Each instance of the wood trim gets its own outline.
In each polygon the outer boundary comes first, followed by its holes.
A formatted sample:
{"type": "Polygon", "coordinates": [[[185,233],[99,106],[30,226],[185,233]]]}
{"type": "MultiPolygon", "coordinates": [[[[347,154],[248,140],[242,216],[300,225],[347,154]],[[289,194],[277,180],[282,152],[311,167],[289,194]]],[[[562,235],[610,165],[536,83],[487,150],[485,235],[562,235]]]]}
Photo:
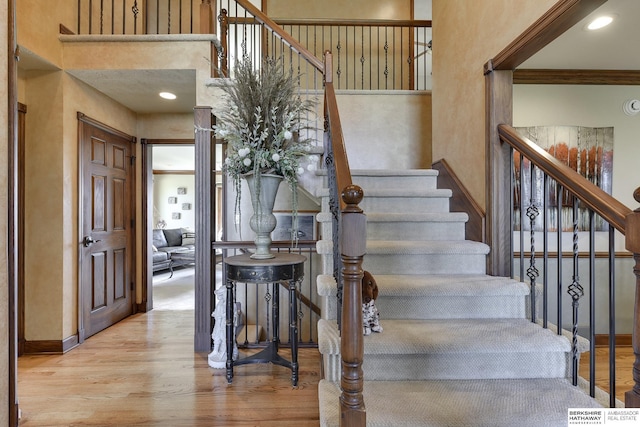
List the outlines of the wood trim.
{"type": "Polygon", "coordinates": [[[25,252],[24,247],[25,221],[25,135],[27,106],[19,102],[17,107],[18,111],[17,160],[17,249],[17,306],[16,310],[17,318],[17,355],[20,356],[24,353],[25,329],[25,271],[24,256],[25,252]]]}
{"type": "Polygon", "coordinates": [[[78,121],[89,124],[104,131],[112,134],[131,142],[136,143],[136,137],[129,135],[121,131],[103,123],[91,118],[87,116],[82,112],[78,112],[77,117],[78,121]]]}
{"type": "Polygon", "coordinates": [[[153,195],[152,188],[153,184],[152,159],[152,152],[153,148],[148,139],[141,139],[142,147],[141,160],[142,168],[141,177],[142,181],[141,185],[142,211],[143,216],[141,221],[142,257],[141,263],[142,275],[141,303],[137,304],[137,310],[140,312],[147,312],[153,310],[153,279],[152,264],[150,250],[152,243],[152,238],[149,231],[152,227],[150,223],[153,217],[153,195]]]}
{"type": "Polygon", "coordinates": [[[495,71],[485,76],[486,109],[486,169],[486,199],[485,242],[490,246],[491,250],[487,257],[487,273],[492,275],[510,277],[512,269],[511,259],[513,255],[511,229],[511,207],[513,207],[511,185],[511,152],[507,145],[501,143],[498,133],[498,125],[502,123],[512,123],[512,89],[512,71],[495,71]]]}
{"type": "MultiPolygon", "coordinates": [[[[628,347],[632,346],[632,334],[615,334],[615,346],[623,346],[628,347]]],[[[609,345],[609,334],[595,334],[595,347],[604,347],[609,345]]]]}
{"type": "Polygon", "coordinates": [[[214,209],[216,201],[216,196],[213,190],[215,186],[215,139],[211,130],[214,123],[211,107],[206,106],[198,107],[194,107],[194,123],[196,131],[195,146],[195,199],[203,202],[195,205],[196,250],[195,257],[195,264],[194,351],[199,352],[210,352],[212,343],[211,338],[211,332],[213,327],[211,314],[214,307],[212,283],[213,260],[213,254],[211,242],[215,240],[214,209]]]}
{"type": "Polygon", "coordinates": [[[568,85],[572,84],[579,85],[640,85],[640,70],[594,70],[572,69],[555,70],[553,69],[519,69],[514,71],[513,80],[513,84],[555,84],[568,85]]]}
{"type": "Polygon", "coordinates": [[[77,335],[73,335],[63,340],[45,340],[25,341],[25,354],[63,354],[79,345],[79,340],[77,335]]]}
{"type": "Polygon", "coordinates": [[[195,143],[195,139],[145,139],[146,143],[150,145],[176,145],[189,144],[194,145],[195,143]]]}
{"type": "Polygon", "coordinates": [[[195,170],[161,170],[153,169],[152,171],[153,175],[195,175],[195,170]]]}
{"type": "Polygon", "coordinates": [[[19,406],[17,388],[18,379],[17,358],[17,319],[16,315],[17,289],[17,266],[18,260],[16,255],[17,235],[17,222],[18,185],[16,181],[18,148],[18,68],[17,64],[19,52],[16,29],[16,0],[7,0],[7,43],[6,47],[7,61],[7,98],[5,106],[7,110],[7,146],[8,163],[7,178],[7,231],[6,262],[7,272],[6,276],[7,294],[6,306],[7,314],[6,323],[8,331],[8,360],[7,375],[8,389],[6,406],[8,413],[7,419],[9,427],[19,426],[19,406]]]}
{"type": "Polygon", "coordinates": [[[485,73],[494,70],[514,70],[521,64],[592,12],[607,1],[605,0],[560,0],[555,5],[504,49],[485,65],[485,73]]]}
{"type": "Polygon", "coordinates": [[[59,32],[60,34],[69,35],[75,35],[75,33],[63,24],[59,24],[59,32]]]}
{"type": "MultiPolygon", "coordinates": [[[[273,22],[281,26],[304,26],[335,27],[339,26],[346,27],[409,27],[432,27],[432,20],[402,20],[380,19],[314,19],[292,18],[272,18],[273,22]]],[[[248,25],[256,23],[253,17],[239,17],[229,16],[227,21],[231,24],[248,25]]]]}
{"type": "Polygon", "coordinates": [[[441,159],[433,163],[432,168],[439,172],[438,179],[438,186],[442,188],[447,188],[452,190],[453,194],[450,200],[450,212],[466,212],[470,216],[465,226],[466,239],[484,243],[485,237],[485,213],[465,187],[445,159],[441,159]]]}

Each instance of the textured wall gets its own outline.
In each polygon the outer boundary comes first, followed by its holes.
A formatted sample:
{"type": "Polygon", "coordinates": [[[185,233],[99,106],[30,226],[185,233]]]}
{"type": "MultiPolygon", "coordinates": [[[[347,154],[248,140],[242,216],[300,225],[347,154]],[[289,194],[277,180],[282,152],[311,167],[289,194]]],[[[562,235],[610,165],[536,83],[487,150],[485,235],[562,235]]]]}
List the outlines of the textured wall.
{"type": "Polygon", "coordinates": [[[267,12],[270,17],[281,18],[299,17],[310,18],[362,19],[410,19],[410,0],[351,0],[347,1],[339,0],[310,1],[288,0],[267,0],[267,12]]]}
{"type": "Polygon", "coordinates": [[[433,20],[433,160],[446,159],[479,204],[485,208],[485,79],[483,73],[483,65],[498,53],[556,3],[556,0],[517,1],[511,0],[487,0],[479,1],[457,0],[432,0],[433,20]]]}

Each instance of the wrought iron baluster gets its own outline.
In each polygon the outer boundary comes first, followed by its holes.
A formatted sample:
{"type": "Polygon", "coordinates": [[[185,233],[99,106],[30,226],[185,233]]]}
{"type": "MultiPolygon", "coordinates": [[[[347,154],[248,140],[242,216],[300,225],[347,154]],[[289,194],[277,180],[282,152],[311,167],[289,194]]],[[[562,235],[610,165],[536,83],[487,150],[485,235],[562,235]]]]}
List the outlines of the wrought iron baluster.
{"type": "Polygon", "coordinates": [[[596,296],[595,289],[596,284],[595,283],[595,215],[593,211],[589,209],[589,328],[590,352],[589,356],[590,364],[590,394],[593,398],[595,395],[595,322],[596,318],[595,307],[595,300],[596,296]]]}
{"type": "Polygon", "coordinates": [[[100,34],[103,34],[104,18],[104,0],[100,0],[100,34]]]}
{"type": "Polygon", "coordinates": [[[360,59],[361,67],[361,88],[364,89],[364,65],[366,60],[364,54],[364,48],[365,50],[364,41],[364,27],[361,27],[361,55],[360,59]]]}
{"type": "Polygon", "coordinates": [[[579,281],[578,261],[579,257],[578,246],[578,223],[579,219],[578,210],[578,199],[573,196],[573,268],[572,283],[568,288],[568,292],[572,299],[573,318],[572,331],[572,385],[577,386],[578,370],[578,351],[577,346],[578,324],[578,316],[579,300],[584,294],[584,290],[579,281]]]}
{"type": "Polygon", "coordinates": [[[557,228],[556,230],[557,244],[557,315],[558,322],[557,334],[561,336],[563,325],[562,307],[563,295],[563,276],[562,278],[563,270],[563,256],[562,252],[563,248],[562,241],[563,223],[562,216],[563,201],[562,197],[563,193],[563,187],[558,183],[556,183],[556,197],[557,213],[556,218],[557,228]]]}
{"type": "Polygon", "coordinates": [[[535,226],[536,220],[539,215],[539,209],[536,205],[535,196],[535,166],[530,162],[530,202],[526,212],[527,217],[529,218],[530,232],[530,255],[529,266],[527,270],[527,276],[530,281],[531,322],[536,323],[536,280],[539,275],[539,272],[536,266],[535,255],[535,226]]]}
{"type": "Polygon", "coordinates": [[[543,300],[543,306],[542,310],[543,320],[543,327],[548,328],[548,231],[549,209],[548,203],[549,191],[549,178],[546,172],[543,176],[543,221],[543,300]]]}
{"type": "Polygon", "coordinates": [[[133,7],[132,5],[132,10],[134,17],[134,34],[137,34],[137,19],[139,12],[138,3],[137,5],[137,0],[134,0],[133,7]]]}
{"type": "Polygon", "coordinates": [[[384,73],[383,73],[385,77],[385,89],[388,89],[388,78],[389,74],[388,59],[389,46],[388,41],[388,27],[384,27],[385,31],[384,36],[385,34],[385,39],[384,50],[385,54],[384,56],[385,62],[384,73]]]}
{"type": "Polygon", "coordinates": [[[609,381],[610,407],[616,407],[616,344],[615,339],[611,339],[611,337],[615,337],[616,326],[615,291],[615,228],[609,224],[609,251],[608,255],[609,271],[609,358],[609,381]]]}

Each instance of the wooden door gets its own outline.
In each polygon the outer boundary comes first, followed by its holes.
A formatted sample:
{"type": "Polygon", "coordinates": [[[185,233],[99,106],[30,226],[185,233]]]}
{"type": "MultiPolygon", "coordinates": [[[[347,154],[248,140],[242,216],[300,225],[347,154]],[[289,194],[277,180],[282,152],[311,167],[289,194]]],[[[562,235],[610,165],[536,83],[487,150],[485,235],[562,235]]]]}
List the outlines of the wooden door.
{"type": "Polygon", "coordinates": [[[133,293],[133,224],[132,197],[134,189],[133,180],[133,138],[80,116],[81,181],[80,186],[81,221],[80,238],[79,335],[80,341],[114,324],[133,313],[134,298],[133,293]]]}

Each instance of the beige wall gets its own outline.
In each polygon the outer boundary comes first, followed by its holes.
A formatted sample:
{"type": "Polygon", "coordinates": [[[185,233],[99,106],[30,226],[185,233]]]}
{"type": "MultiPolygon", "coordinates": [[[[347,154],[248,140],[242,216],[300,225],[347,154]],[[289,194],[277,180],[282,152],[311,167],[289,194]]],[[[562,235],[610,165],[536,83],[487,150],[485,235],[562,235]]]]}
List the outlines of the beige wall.
{"type": "Polygon", "coordinates": [[[480,1],[458,0],[432,0],[433,18],[433,147],[432,152],[433,160],[446,159],[475,199],[484,208],[486,204],[485,197],[485,79],[483,73],[483,65],[498,53],[556,3],[556,0],[484,0],[480,1]]]}
{"type": "Polygon", "coordinates": [[[341,0],[306,1],[292,0],[267,0],[267,12],[270,17],[275,18],[291,18],[289,17],[352,19],[408,19],[411,17],[410,10],[410,0],[351,0],[347,1],[341,0]]]}
{"type": "Polygon", "coordinates": [[[75,29],[75,20],[74,15],[76,2],[71,2],[67,0],[48,0],[44,3],[40,0],[17,0],[17,28],[19,45],[32,52],[36,52],[49,62],[59,66],[62,62],[62,47],[58,40],[59,24],[62,24],[71,29],[75,29]]]}

